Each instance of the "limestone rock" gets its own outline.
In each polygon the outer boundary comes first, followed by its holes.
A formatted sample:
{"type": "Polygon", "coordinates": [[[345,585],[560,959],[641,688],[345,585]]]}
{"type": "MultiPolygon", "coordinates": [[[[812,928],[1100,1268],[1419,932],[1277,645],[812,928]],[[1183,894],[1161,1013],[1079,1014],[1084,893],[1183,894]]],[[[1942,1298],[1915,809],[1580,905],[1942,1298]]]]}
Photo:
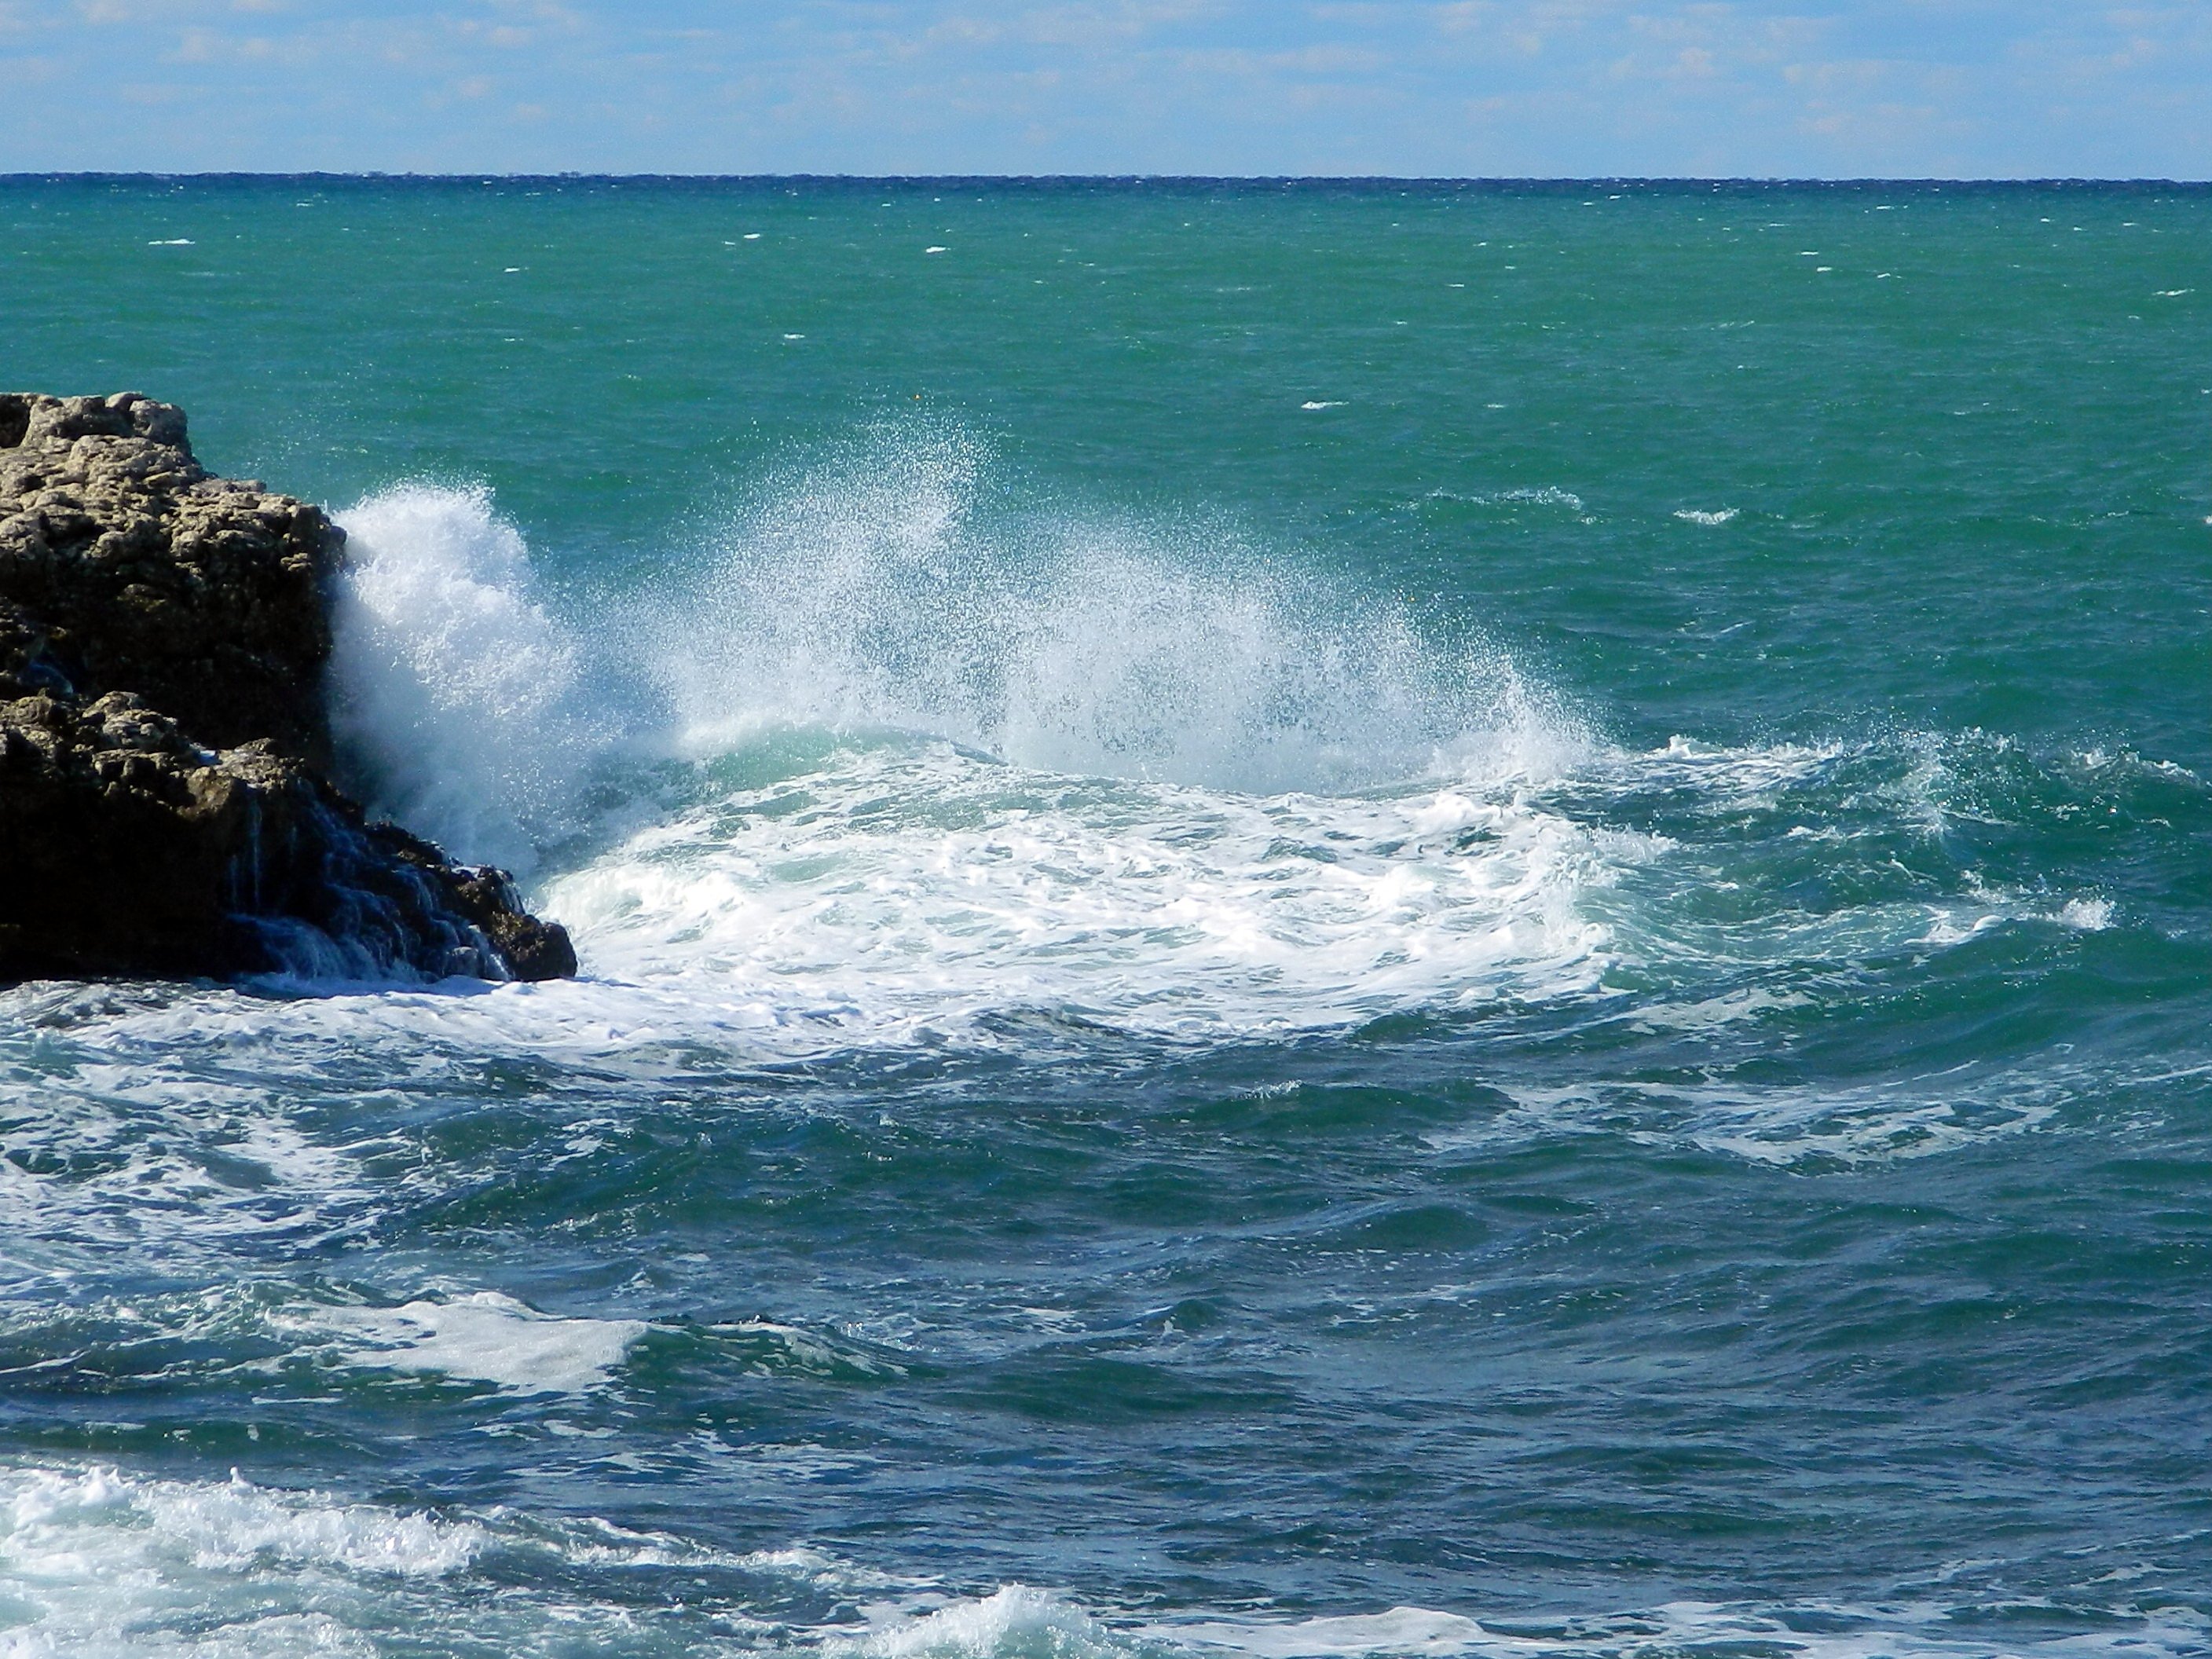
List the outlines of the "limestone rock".
{"type": "Polygon", "coordinates": [[[91,975],[193,976],[287,969],[322,977],[467,975],[545,979],[575,971],[563,930],[526,915],[501,872],[455,865],[428,842],[365,815],[322,775],[331,751],[321,686],[331,645],[326,588],[343,561],[343,534],[318,508],[249,483],[210,477],[191,457],[180,410],[129,393],[102,398],[0,394],[0,980],[91,975]]]}
{"type": "Polygon", "coordinates": [[[0,672],[38,689],[89,699],[114,690],[131,690],[204,741],[222,747],[266,738],[288,751],[326,764],[329,743],[319,689],[331,645],[325,589],[343,559],[343,534],[319,508],[249,483],[208,477],[188,448],[183,411],[137,395],[61,398],[0,393],[0,641],[14,637],[18,661],[0,653],[0,672]]]}

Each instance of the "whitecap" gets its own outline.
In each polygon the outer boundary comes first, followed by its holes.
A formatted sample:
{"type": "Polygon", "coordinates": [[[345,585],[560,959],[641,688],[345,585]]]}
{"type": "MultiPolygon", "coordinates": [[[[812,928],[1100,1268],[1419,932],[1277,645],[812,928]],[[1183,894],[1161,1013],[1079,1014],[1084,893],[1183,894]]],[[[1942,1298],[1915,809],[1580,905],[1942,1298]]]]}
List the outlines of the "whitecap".
{"type": "Polygon", "coordinates": [[[296,1309],[272,1322],[296,1331],[334,1334],[343,1340],[331,1355],[337,1363],[350,1366],[440,1374],[456,1378],[488,1382],[515,1394],[583,1393],[602,1385],[647,1328],[641,1321],[552,1318],[501,1293],[485,1291],[439,1301],[416,1300],[392,1309],[349,1305],[296,1309]]]}
{"type": "Polygon", "coordinates": [[[1464,1616],[1401,1605],[1382,1613],[1346,1615],[1276,1622],[1261,1620],[1192,1622],[1157,1627],[1160,1633],[1183,1644],[1249,1654],[1256,1659],[1335,1659],[1335,1656],[1389,1655],[1459,1655],[1482,1644],[1488,1634],[1479,1622],[1464,1616]]]}
{"type": "Polygon", "coordinates": [[[1554,486],[1518,488],[1458,498],[1480,505],[1525,505],[1561,507],[1580,515],[1587,511],[1583,499],[1576,493],[1554,486]]]}
{"type": "MultiPolygon", "coordinates": [[[[1633,1659],[1656,1653],[1755,1650],[1790,1659],[1985,1659],[1988,1644],[1957,1635],[1947,1607],[1929,1601],[1859,1606],[1825,1601],[1794,1607],[1682,1601],[1617,1613],[1478,1618],[1416,1606],[1310,1617],[1193,1615],[1134,1620],[1085,1608],[1063,1595],[1013,1583],[985,1596],[926,1610],[900,1610],[860,1638],[830,1639],[828,1650],[841,1659],[1028,1659],[1041,1653],[1059,1659],[1164,1659],[1173,1654],[1245,1653],[1255,1659],[1364,1659],[1364,1656],[1420,1656],[1422,1659],[1633,1659]]],[[[2178,1655],[2197,1651],[2208,1622],[2185,1607],[2144,1611],[2115,1609],[2118,1629],[2007,1643],[2006,1653],[2051,1659],[2100,1659],[2125,1654],[2178,1655]]]]}
{"type": "Polygon", "coordinates": [[[962,1601],[878,1628],[863,1638],[830,1644],[830,1652],[859,1659],[989,1659],[1043,1651],[1062,1659],[1090,1659],[1127,1648],[1103,1626],[1064,1596],[1020,1584],[1009,1584],[980,1599],[962,1601]]]}
{"type": "Polygon", "coordinates": [[[106,1574],[164,1557],[204,1570],[235,1569],[272,1561],[408,1577],[441,1577],[468,1565],[489,1541],[483,1526],[335,1499],[326,1494],[259,1487],[234,1474],[226,1482],[148,1480],[125,1474],[112,1465],[85,1468],[0,1470],[0,1535],[5,1570],[34,1579],[67,1576],[85,1563],[103,1560],[106,1574]]]}

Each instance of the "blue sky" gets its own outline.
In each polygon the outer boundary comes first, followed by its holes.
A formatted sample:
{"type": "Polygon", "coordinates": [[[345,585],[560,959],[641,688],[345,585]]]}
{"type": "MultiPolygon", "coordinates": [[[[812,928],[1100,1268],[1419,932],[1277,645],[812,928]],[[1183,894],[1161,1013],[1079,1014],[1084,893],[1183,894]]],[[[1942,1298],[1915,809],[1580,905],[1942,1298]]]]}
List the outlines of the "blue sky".
{"type": "Polygon", "coordinates": [[[1332,3],[1210,0],[0,0],[0,169],[1363,173],[1502,175],[2212,176],[2212,0],[2124,5],[1990,0],[1343,0],[1332,3]]]}

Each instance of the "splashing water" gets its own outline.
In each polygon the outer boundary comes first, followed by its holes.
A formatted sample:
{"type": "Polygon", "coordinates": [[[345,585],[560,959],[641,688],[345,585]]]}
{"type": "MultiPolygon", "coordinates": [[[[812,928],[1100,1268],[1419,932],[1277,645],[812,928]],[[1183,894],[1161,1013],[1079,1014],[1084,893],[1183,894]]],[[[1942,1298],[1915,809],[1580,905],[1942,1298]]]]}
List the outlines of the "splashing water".
{"type": "MultiPolygon", "coordinates": [[[[1608,820],[1681,772],[1717,808],[1737,775],[1817,787],[1845,750],[1757,750],[1692,765],[1693,744],[1642,757],[1598,749],[1578,720],[1480,637],[1434,627],[1378,594],[1264,556],[1223,526],[1095,524],[1003,503],[976,443],[943,431],[888,438],[765,489],[637,595],[565,621],[539,589],[526,543],[482,489],[403,484],[344,513],[355,560],[338,611],[337,730],[375,803],[468,856],[540,872],[542,901],[576,930],[589,968],[763,1028],[901,1042],[1018,1008],[1066,1012],[1158,1036],[1311,1029],[1417,1009],[1590,992],[1627,946],[1661,981],[1734,960],[1790,960],[1953,941],[2051,903],[1984,890],[1972,873],[1950,895],[1905,889],[1829,916],[1764,911],[1718,931],[1704,913],[1728,877],[1686,868],[1626,904],[1609,896],[1625,873],[1662,857],[1668,836],[1608,820]]],[[[1905,788],[1896,811],[1928,814],[1926,790],[1905,788]]],[[[2092,896],[2063,914],[2101,917],[2092,896]]]]}
{"type": "Polygon", "coordinates": [[[573,827],[578,793],[609,761],[665,756],[708,759],[777,726],[926,732],[1040,771],[1195,783],[1248,793],[1357,791],[1439,771],[1496,779],[1556,770],[1585,744],[1576,724],[1528,685],[1502,651],[1431,637],[1402,606],[1267,560],[1221,529],[1170,538],[1128,526],[985,518],[983,463],[972,442],[945,437],[877,447],[847,465],[799,478],[736,520],[708,549],[675,563],[658,586],[585,627],[559,622],[538,592],[526,544],[482,489],[404,483],[343,512],[354,563],[340,595],[335,674],[337,732],[365,789],[380,806],[463,852],[531,869],[538,849],[573,827]]]}
{"type": "Polygon", "coordinates": [[[581,933],[602,970],[656,984],[704,976],[882,1034],[1012,1005],[1069,1007],[1158,1031],[1326,1024],[1508,986],[1583,987],[1603,955],[1603,933],[1574,915],[1573,896],[1606,862],[1588,835],[1516,802],[1513,792],[1582,752],[1587,740],[1491,646],[1426,632],[1405,606],[1264,557],[1218,526],[1167,533],[985,510],[987,471],[973,442],[945,434],[878,447],[770,490],[642,594],[571,625],[540,595],[524,540],[482,490],[403,484],[343,514],[354,557],[338,611],[337,731],[374,803],[466,855],[531,871],[546,848],[580,833],[601,850],[551,881],[546,899],[581,933]]]}
{"type": "Polygon", "coordinates": [[[1575,724],[1534,692],[1500,650],[1424,631],[1407,608],[1263,556],[1220,524],[1162,531],[1047,515],[993,517],[982,510],[987,474],[974,443],[943,435],[925,445],[886,445],[848,465],[799,478],[728,528],[720,550],[696,562],[684,589],[649,608],[645,625],[686,748],[708,753],[764,721],[927,730],[1037,770],[1193,783],[1248,793],[1357,791],[1446,767],[1496,776],[1557,768],[1582,746],[1575,724]]]}
{"type": "Polygon", "coordinates": [[[536,844],[555,832],[605,733],[604,714],[580,695],[584,666],[575,640],[539,603],[523,537],[494,513],[489,490],[408,483],[368,498],[338,516],[348,534],[349,559],[334,606],[333,729],[357,783],[376,807],[471,857],[526,871],[536,864],[536,844]]]}

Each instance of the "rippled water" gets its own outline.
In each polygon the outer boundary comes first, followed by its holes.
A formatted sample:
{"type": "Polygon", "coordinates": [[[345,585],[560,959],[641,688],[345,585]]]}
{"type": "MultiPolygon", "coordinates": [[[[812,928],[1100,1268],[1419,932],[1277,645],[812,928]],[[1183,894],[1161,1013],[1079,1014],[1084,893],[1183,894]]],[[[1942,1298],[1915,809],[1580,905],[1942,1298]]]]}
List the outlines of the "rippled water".
{"type": "Polygon", "coordinates": [[[851,1659],[1186,1659],[1188,1655],[2106,1655],[2212,1650],[2212,567],[2207,197],[2152,189],[1267,187],[0,180],[0,379],[57,392],[134,387],[187,404],[204,460],[326,501],[351,533],[331,696],[356,787],[465,855],[506,860],[578,939],[583,977],[548,985],[30,985],[0,993],[0,1654],[827,1654],[851,1659]]]}

